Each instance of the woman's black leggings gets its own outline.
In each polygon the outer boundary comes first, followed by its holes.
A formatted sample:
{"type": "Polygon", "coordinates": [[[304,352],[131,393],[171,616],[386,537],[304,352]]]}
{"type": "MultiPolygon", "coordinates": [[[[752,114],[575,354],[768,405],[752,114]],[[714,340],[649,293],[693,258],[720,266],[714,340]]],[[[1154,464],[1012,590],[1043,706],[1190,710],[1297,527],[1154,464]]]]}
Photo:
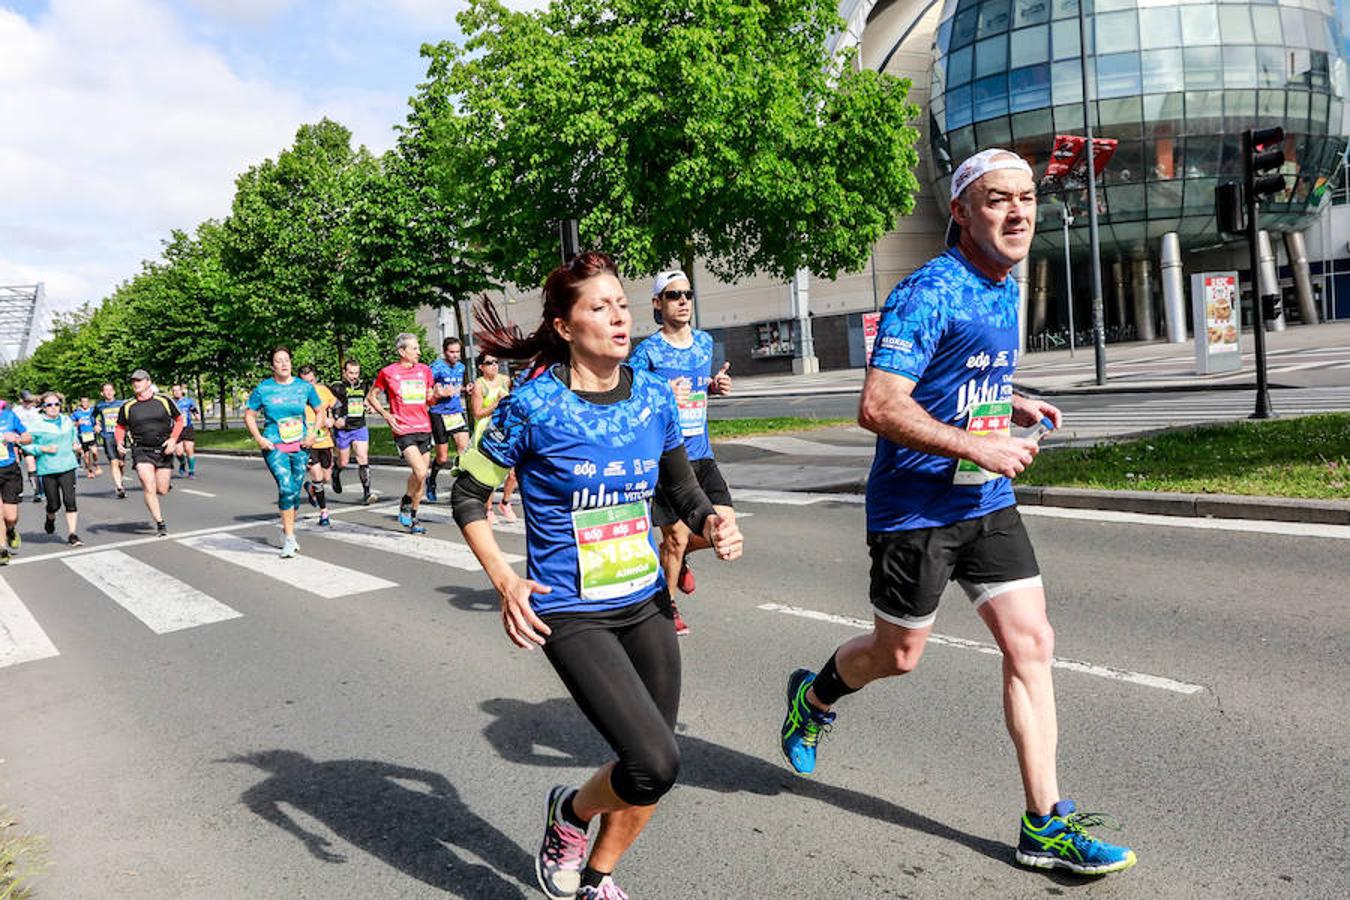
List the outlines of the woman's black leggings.
{"type": "Polygon", "coordinates": [[[50,515],[54,515],[61,507],[63,502],[65,512],[76,512],[76,470],[53,474],[46,474],[42,476],[43,490],[46,496],[46,512],[50,515]]]}
{"type": "Polygon", "coordinates": [[[680,768],[679,752],[674,736],[681,684],[681,663],[677,641],[670,618],[656,613],[629,627],[582,629],[545,644],[544,652],[580,708],[618,755],[610,784],[623,802],[637,806],[653,805],[675,784],[680,768]]]}

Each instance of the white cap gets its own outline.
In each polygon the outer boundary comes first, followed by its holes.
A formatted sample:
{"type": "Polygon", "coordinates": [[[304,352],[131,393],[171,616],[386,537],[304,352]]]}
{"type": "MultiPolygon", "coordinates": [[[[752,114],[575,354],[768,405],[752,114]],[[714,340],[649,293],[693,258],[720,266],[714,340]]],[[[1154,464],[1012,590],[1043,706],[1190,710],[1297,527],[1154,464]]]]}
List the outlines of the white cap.
{"type": "Polygon", "coordinates": [[[1034,174],[1029,164],[1014,152],[1000,148],[988,148],[966,159],[956,170],[952,178],[950,198],[955,201],[970,184],[989,172],[1009,169],[1021,171],[1034,178],[1034,174]]]}
{"type": "Polygon", "coordinates": [[[659,297],[669,284],[677,280],[681,280],[690,281],[682,270],[670,270],[658,273],[654,281],[652,292],[652,297],[659,297]]]}

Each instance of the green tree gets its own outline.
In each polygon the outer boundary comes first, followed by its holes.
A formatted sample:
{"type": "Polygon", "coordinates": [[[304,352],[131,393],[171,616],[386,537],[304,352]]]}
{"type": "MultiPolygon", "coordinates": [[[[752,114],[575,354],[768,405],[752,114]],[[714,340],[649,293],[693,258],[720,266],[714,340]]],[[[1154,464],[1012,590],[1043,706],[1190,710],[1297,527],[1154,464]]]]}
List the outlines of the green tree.
{"type": "Polygon", "coordinates": [[[299,128],[294,146],[240,175],[230,217],[225,221],[222,258],[238,289],[238,302],[250,308],[250,316],[269,322],[269,334],[294,344],[326,334],[341,357],[347,344],[371,325],[380,299],[359,284],[353,210],[367,183],[378,175],[378,161],[364,148],[353,150],[349,130],[329,119],[299,128]]]}
{"type": "Polygon", "coordinates": [[[908,81],[855,67],[850,54],[828,57],[826,38],[841,25],[834,0],[557,0],[544,12],[514,13],[495,0],[474,0],[459,19],[468,41],[424,47],[429,77],[413,100],[408,139],[428,148],[427,161],[458,221],[462,242],[479,250],[495,275],[521,285],[537,285],[557,257],[557,222],[577,217],[583,244],[613,252],[628,275],[649,274],[674,259],[689,267],[696,255],[724,280],[762,272],[785,278],[803,267],[827,277],[863,267],[876,240],[913,207],[917,107],[907,102],[908,81]]]}

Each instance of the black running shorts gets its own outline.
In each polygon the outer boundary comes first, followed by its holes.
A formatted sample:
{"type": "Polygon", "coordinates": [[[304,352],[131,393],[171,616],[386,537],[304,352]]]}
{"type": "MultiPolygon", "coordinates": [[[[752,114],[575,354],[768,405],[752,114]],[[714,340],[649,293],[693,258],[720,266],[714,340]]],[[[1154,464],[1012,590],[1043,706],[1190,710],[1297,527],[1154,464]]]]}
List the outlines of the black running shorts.
{"type": "Polygon", "coordinates": [[[323,468],[327,469],[331,469],[333,465],[333,448],[327,447],[325,448],[310,448],[308,452],[308,461],[309,465],[318,465],[323,468]]]}
{"type": "Polygon", "coordinates": [[[133,467],[145,464],[152,464],[157,469],[171,469],[174,464],[174,457],[166,453],[160,448],[133,446],[130,452],[133,467]]]}
{"type": "Polygon", "coordinates": [[[884,620],[910,629],[932,625],[943,590],[955,578],[976,606],[1010,590],[1042,586],[1034,551],[1016,506],[1010,506],[980,517],[942,526],[895,532],[869,532],[867,539],[871,556],[870,597],[876,615],[884,620]]]}
{"type": "Polygon", "coordinates": [[[409,447],[416,447],[419,452],[425,454],[430,452],[431,444],[431,434],[427,432],[419,432],[400,435],[395,435],[394,440],[395,445],[400,455],[409,447]]]}
{"type": "MultiPolygon", "coordinates": [[[[714,506],[733,507],[729,489],[713,457],[689,461],[702,490],[714,506]]],[[[657,527],[668,527],[680,520],[667,498],[659,483],[652,501],[652,523],[657,527]]]]}
{"type": "Polygon", "coordinates": [[[445,445],[450,443],[452,434],[469,432],[467,420],[463,413],[457,413],[451,414],[430,412],[433,443],[437,445],[445,445]]]}
{"type": "Polygon", "coordinates": [[[18,503],[23,491],[24,481],[20,466],[16,463],[0,466],[0,502],[10,505],[14,505],[18,503]]]}

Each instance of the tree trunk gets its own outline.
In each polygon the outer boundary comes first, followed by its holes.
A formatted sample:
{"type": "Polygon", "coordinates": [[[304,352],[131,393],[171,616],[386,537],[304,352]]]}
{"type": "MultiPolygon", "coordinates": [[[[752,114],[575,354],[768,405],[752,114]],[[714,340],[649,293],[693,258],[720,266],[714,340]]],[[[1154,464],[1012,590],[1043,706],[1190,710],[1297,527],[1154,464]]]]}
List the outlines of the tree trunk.
{"type": "Polygon", "coordinates": [[[336,370],[340,380],[346,352],[346,348],[343,336],[340,332],[336,337],[337,361],[336,370]]]}
{"type": "MultiPolygon", "coordinates": [[[[194,375],[195,389],[195,394],[199,404],[203,404],[202,378],[199,372],[194,375]]],[[[203,407],[199,406],[199,411],[202,411],[202,421],[203,429],[205,428],[205,424],[203,407]]]]}
{"type": "Polygon", "coordinates": [[[218,356],[217,370],[218,384],[218,399],[220,427],[222,431],[228,428],[226,404],[228,379],[225,374],[225,370],[223,356],[218,356]]]}

